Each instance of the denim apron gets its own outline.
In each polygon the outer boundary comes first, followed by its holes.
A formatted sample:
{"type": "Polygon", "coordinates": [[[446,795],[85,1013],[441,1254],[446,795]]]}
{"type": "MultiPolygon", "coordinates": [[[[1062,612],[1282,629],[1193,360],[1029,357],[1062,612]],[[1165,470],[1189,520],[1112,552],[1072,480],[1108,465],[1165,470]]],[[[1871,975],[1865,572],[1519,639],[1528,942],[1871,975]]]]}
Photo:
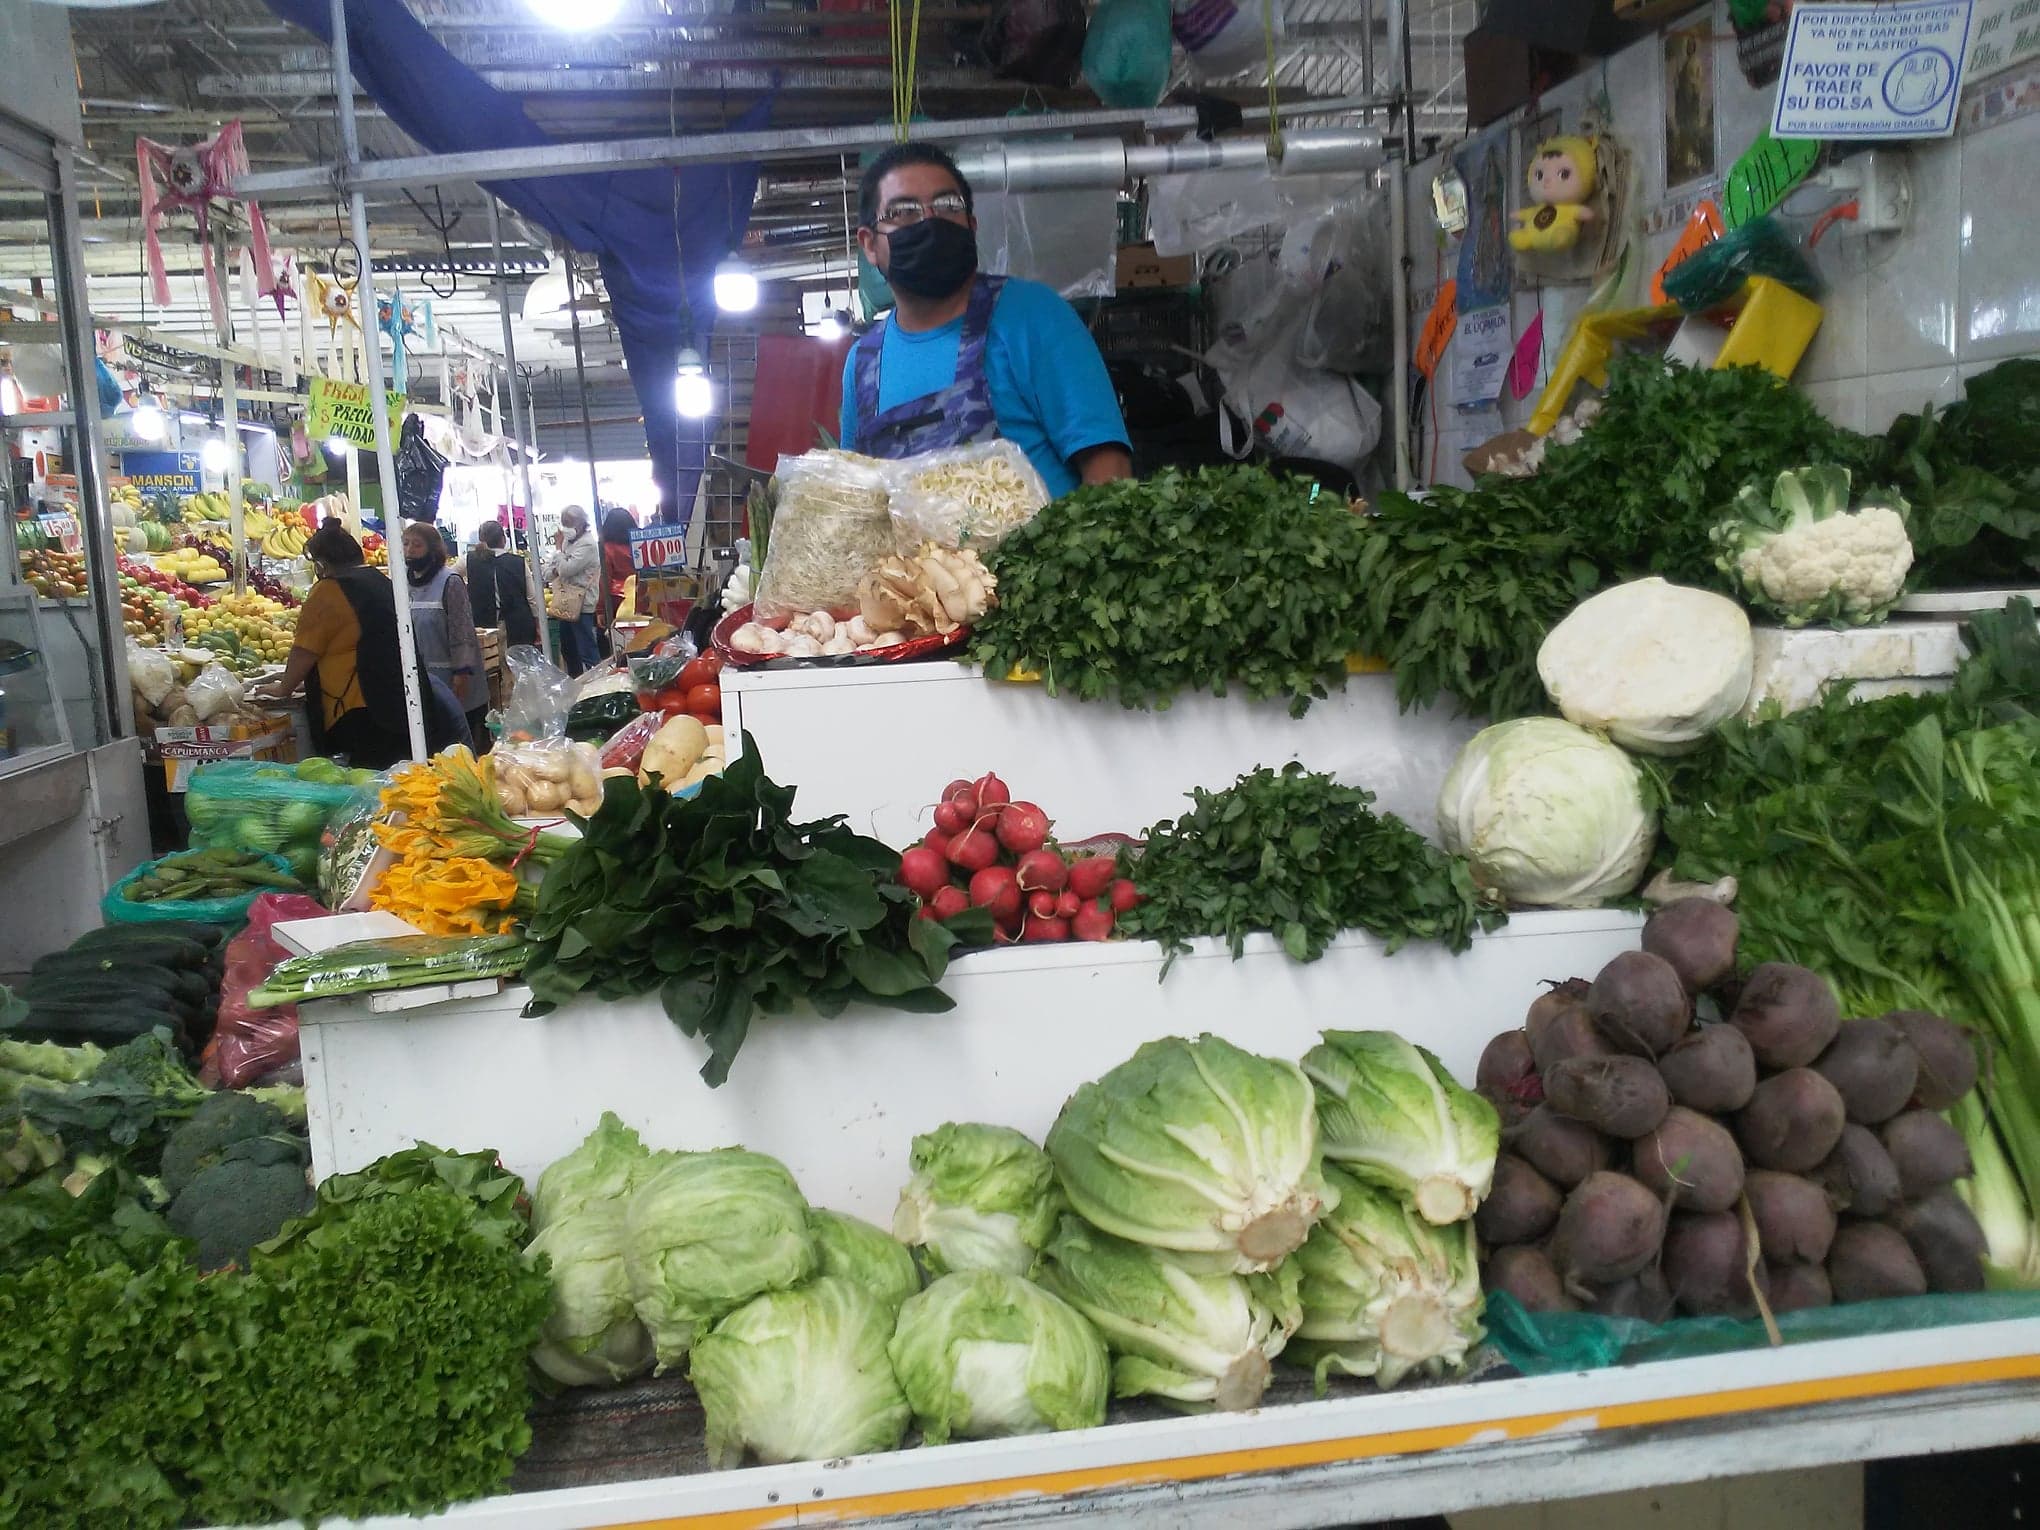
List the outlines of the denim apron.
{"type": "Polygon", "coordinates": [[[880,412],[880,368],[886,325],[872,329],[857,343],[853,378],[858,421],[853,450],[870,457],[896,460],[939,449],[995,439],[999,433],[983,363],[992,311],[1005,278],[976,275],[962,323],[953,380],[947,387],[880,412]]]}

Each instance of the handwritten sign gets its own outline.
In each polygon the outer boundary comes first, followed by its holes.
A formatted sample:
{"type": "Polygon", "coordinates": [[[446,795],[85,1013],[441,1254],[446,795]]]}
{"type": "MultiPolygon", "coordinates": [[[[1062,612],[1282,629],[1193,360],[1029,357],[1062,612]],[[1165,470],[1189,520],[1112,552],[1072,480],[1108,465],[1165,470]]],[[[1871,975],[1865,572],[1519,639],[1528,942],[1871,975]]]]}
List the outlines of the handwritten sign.
{"type": "Polygon", "coordinates": [[[44,537],[54,541],[63,552],[75,554],[82,550],[82,537],[79,522],[69,513],[56,512],[39,514],[37,520],[44,537]]]}
{"type": "Polygon", "coordinates": [[[1931,0],[1927,3],[1889,5],[1801,4],[1793,9],[1770,131],[1776,138],[1905,139],[1945,137],[1952,133],[1972,17],[1972,0],[1931,0]]]}
{"type": "MultiPolygon", "coordinates": [[[[370,394],[367,385],[316,377],[311,379],[307,431],[314,442],[322,442],[334,436],[341,436],[362,450],[374,450],[376,442],[370,394]]],[[[406,395],[391,390],[386,394],[390,434],[393,448],[407,405],[406,395]]]]}
{"type": "Polygon", "coordinates": [[[631,552],[633,568],[642,573],[651,573],[670,568],[684,568],[688,565],[687,527],[683,524],[675,523],[633,528],[631,535],[631,552]]]}
{"type": "Polygon", "coordinates": [[[153,452],[128,452],[121,455],[122,471],[144,495],[163,492],[195,494],[202,488],[200,454],[196,452],[157,451],[153,452]]]}
{"type": "Polygon", "coordinates": [[[2040,54],[2040,0],[1976,0],[1964,79],[1977,80],[2040,54]]]}
{"type": "Polygon", "coordinates": [[[1778,206],[1818,163],[1822,146],[1818,140],[1775,138],[1766,128],[1731,168],[1724,184],[1722,211],[1725,228],[1736,229],[1778,206]]]}
{"type": "Polygon", "coordinates": [[[1414,368],[1428,380],[1433,376],[1457,329],[1457,281],[1447,280],[1442,285],[1424,323],[1414,357],[1414,368]]]}

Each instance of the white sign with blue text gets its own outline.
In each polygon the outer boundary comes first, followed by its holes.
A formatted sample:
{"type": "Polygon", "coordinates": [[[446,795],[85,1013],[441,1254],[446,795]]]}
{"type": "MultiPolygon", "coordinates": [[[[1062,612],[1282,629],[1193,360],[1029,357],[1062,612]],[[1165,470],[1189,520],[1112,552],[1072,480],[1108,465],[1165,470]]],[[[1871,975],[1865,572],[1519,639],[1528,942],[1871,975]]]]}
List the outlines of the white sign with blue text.
{"type": "Polygon", "coordinates": [[[1793,7],[1770,131],[1774,137],[1826,139],[1911,139],[1944,137],[1952,134],[1972,16],[1972,0],[1925,0],[1914,4],[1801,4],[1793,7]]]}

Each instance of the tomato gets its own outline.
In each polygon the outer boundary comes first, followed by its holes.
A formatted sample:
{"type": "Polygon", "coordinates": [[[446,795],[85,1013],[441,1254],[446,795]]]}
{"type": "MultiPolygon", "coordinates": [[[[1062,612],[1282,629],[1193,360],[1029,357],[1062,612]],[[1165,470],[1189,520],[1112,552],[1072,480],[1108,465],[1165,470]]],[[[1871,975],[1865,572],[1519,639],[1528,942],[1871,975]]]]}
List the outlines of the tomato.
{"type": "Polygon", "coordinates": [[[679,671],[674,683],[685,692],[697,687],[717,683],[725,661],[719,655],[707,654],[688,661],[679,671]]]}
{"type": "Polygon", "coordinates": [[[685,710],[698,715],[711,713],[719,717],[721,712],[721,693],[719,683],[707,683],[694,686],[686,691],[685,710]]]}

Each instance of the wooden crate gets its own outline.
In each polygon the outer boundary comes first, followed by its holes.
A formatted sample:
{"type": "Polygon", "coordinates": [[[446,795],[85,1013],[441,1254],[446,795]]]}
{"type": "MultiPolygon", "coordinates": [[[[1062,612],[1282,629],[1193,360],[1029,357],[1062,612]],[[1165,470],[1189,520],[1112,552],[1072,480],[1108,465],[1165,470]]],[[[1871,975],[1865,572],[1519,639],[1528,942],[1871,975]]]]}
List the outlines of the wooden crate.
{"type": "Polygon", "coordinates": [[[508,696],[510,680],[505,663],[506,646],[502,628],[477,628],[484,675],[487,679],[490,708],[502,708],[508,696]]]}

